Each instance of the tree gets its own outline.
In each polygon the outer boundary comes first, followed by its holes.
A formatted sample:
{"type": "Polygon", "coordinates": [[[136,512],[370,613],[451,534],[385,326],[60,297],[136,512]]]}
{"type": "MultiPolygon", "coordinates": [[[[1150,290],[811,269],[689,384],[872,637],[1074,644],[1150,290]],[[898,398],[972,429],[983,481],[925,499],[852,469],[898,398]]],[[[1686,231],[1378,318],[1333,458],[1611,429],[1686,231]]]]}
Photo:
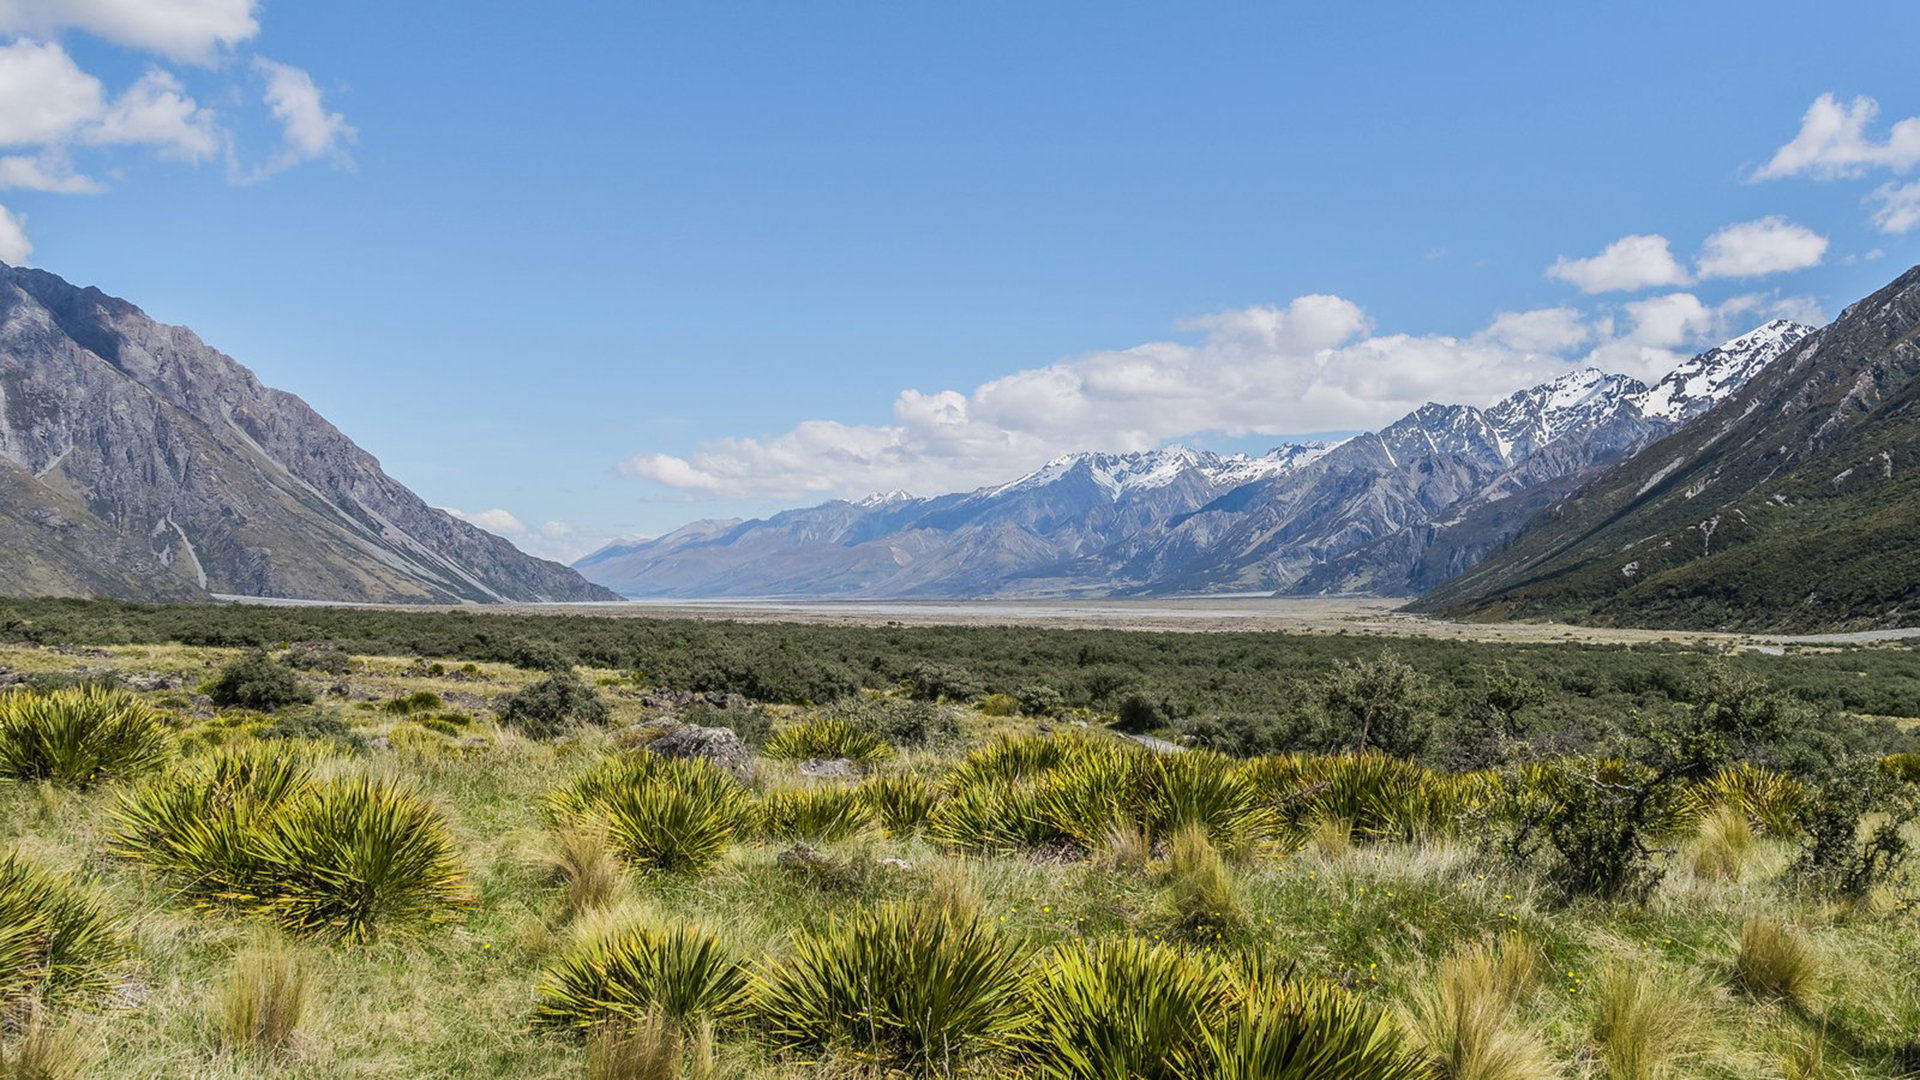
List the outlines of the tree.
{"type": "Polygon", "coordinates": [[[1388,648],[1371,661],[1339,662],[1317,687],[1321,717],[1321,741],[1327,749],[1348,749],[1357,753],[1375,750],[1399,757],[1415,757],[1423,751],[1431,737],[1435,717],[1431,682],[1388,648]]]}

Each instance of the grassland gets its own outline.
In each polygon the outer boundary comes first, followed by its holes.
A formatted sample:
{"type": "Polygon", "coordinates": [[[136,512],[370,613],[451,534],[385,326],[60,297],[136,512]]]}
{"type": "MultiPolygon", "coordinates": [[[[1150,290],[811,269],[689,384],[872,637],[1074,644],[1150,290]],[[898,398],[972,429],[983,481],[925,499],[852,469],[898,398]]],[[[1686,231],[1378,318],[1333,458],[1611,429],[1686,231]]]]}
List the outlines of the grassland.
{"type": "MultiPolygon", "coordinates": [[[[174,751],[163,778],[248,746],[310,755],[315,775],[408,783],[444,818],[468,896],[446,921],[388,927],[362,943],[276,931],[274,918],[194,902],[183,882],[114,851],[115,811],[137,780],[75,785],[0,780],[0,849],[78,883],[128,936],[104,992],[51,1000],[44,1019],[87,1075],[118,1077],[575,1077],[635,1075],[641,1051],[538,1026],[544,976],[586,940],[619,927],[704,927],[763,984],[778,977],[810,937],[899,901],[969,921],[1018,958],[1007,993],[1025,995],[1054,950],[1137,940],[1235,973],[1258,969],[1371,1010],[1428,1075],[1463,1077],[1899,1077],[1920,1069],[1920,939],[1908,866],[1848,894],[1810,885],[1792,871],[1808,840],[1755,803],[1701,801],[1649,833],[1650,888],[1612,896],[1570,894],[1560,862],[1489,842],[1510,819],[1498,782],[1540,768],[1571,743],[1470,774],[1403,766],[1424,787],[1383,814],[1333,801],[1326,782],[1289,779],[1322,757],[1225,759],[1190,751],[1161,761],[1107,728],[1107,706],[1162,675],[1187,704],[1146,714],[1161,736],[1182,739],[1182,721],[1210,709],[1306,708],[1307,688],[1361,653],[1340,642],[1293,646],[1284,665],[1248,641],[1223,654],[1167,634],[1155,658],[1115,651],[1090,666],[1138,665],[1128,686],[1093,695],[1065,657],[1119,645],[1097,635],[817,629],[786,640],[812,662],[856,672],[844,695],[957,699],[932,706],[933,729],[889,737],[850,778],[815,778],[778,748],[812,745],[822,715],[863,716],[849,701],[695,710],[699,722],[773,726],[741,796],[746,813],[709,866],[666,872],[569,826],[550,798],[604,763],[631,759],[672,706],[657,688],[723,692],[668,649],[713,649],[762,663],[779,628],[754,628],[746,639],[672,624],[622,629],[620,664],[593,663],[603,629],[584,619],[406,652],[391,622],[363,624],[357,649],[343,622],[253,630],[263,644],[324,639],[351,650],[345,674],[301,673],[320,700],[271,712],[213,706],[199,692],[244,649],[163,641],[0,646],[0,666],[39,686],[116,676],[162,712],[174,751]],[[1009,839],[950,809],[890,831],[868,809],[837,825],[810,811],[775,819],[765,808],[798,792],[845,793],[879,775],[923,786],[939,807],[977,789],[999,824],[1034,790],[1091,797],[1009,839]],[[562,650],[608,706],[607,721],[541,741],[500,722],[499,702],[544,674],[474,654],[536,642],[562,650]],[[1100,793],[1133,789],[1156,768],[1243,784],[1223,812],[1170,817],[1152,780],[1142,801],[1107,812],[1100,793]],[[290,1039],[271,1050],[232,1035],[236,986],[283,1004],[293,994],[264,959],[277,953],[306,989],[290,1039]],[[1076,788],[1064,765],[979,780],[1008,737],[1073,745],[1093,780],[1076,788]],[[1022,715],[1014,695],[1042,679],[1059,684],[1062,701],[1047,717],[1022,715]],[[345,723],[322,739],[269,740],[277,725],[316,733],[315,715],[345,723]],[[938,659],[957,688],[945,695],[919,667],[938,659]]],[[[1557,678],[1531,705],[1539,731],[1584,732],[1576,755],[1635,745],[1598,732],[1589,713],[1700,709],[1665,693],[1717,659],[1689,652],[1540,647],[1541,652],[1408,652],[1439,691],[1426,705],[1444,723],[1501,658],[1557,678]]],[[[1911,716],[1912,652],[1894,648],[1763,658],[1826,724],[1854,724],[1861,713],[1911,716]]],[[[858,1042],[797,1046],[765,1011],[746,1006],[716,1019],[709,1076],[887,1076],[887,1056],[858,1042]]],[[[938,1060],[892,1058],[910,1074],[1058,1074],[1014,1023],[938,1060]]],[[[700,1031],[690,1029],[684,1075],[698,1075],[700,1031]]],[[[162,637],[118,613],[123,638],[162,637]]],[[[16,1052],[27,1023],[16,1006],[7,1025],[16,1052]]],[[[1246,1068],[1236,1077],[1309,1075],[1246,1068]]],[[[789,673],[802,687],[839,684],[789,673]]]]}

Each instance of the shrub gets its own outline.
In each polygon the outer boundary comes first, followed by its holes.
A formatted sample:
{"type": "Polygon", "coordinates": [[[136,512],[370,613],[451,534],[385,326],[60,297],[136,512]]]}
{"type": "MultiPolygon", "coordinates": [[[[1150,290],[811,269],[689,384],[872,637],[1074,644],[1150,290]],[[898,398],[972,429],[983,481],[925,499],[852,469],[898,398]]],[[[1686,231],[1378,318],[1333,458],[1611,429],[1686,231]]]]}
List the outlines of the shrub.
{"type": "Polygon", "coordinates": [[[880,1065],[917,1072],[965,1061],[1003,1047],[1019,1026],[1022,952],[973,919],[953,919],[927,906],[887,904],[797,939],[791,955],[766,972],[755,1004],[759,1018],[775,1045],[798,1050],[839,1050],[880,1065]]]}
{"type": "Polygon", "coordinates": [[[675,1022],[732,1017],[742,1007],[748,986],[747,971],[720,946],[718,940],[695,926],[684,924],[662,929],[631,921],[623,925],[581,937],[546,973],[540,985],[534,1023],[547,1028],[581,1032],[615,1021],[640,1021],[655,1013],[675,1022]]]}
{"type": "Polygon", "coordinates": [[[979,680],[970,672],[951,665],[923,661],[911,668],[901,681],[915,699],[925,702],[952,701],[967,701],[984,693],[985,689],[979,680]]]}
{"type": "Polygon", "coordinates": [[[576,656],[550,641],[542,640],[514,639],[496,650],[488,657],[527,670],[553,674],[570,673],[577,662],[576,656]]]}
{"type": "Polygon", "coordinates": [[[236,1049],[283,1050],[291,1044],[303,1017],[308,997],[310,978],[285,940],[264,936],[236,957],[222,993],[221,1032],[225,1044],[236,1049]]]}
{"type": "Polygon", "coordinates": [[[939,845],[954,850],[978,853],[1002,853],[1035,848],[1069,839],[1060,831],[1046,808],[1044,789],[1033,784],[982,784],[965,787],[941,799],[928,816],[924,835],[939,845]]]}
{"type": "Polygon", "coordinates": [[[224,666],[207,690],[215,705],[270,712],[288,705],[310,704],[316,699],[313,690],[301,682],[290,667],[274,660],[263,651],[254,650],[224,666]]]}
{"type": "Polygon", "coordinates": [[[1920,812],[1915,793],[1874,768],[1856,763],[1839,767],[1801,809],[1797,820],[1802,834],[1799,854],[1791,868],[1792,875],[1810,888],[1839,898],[1860,899],[1876,886],[1892,878],[1910,856],[1911,848],[1902,831],[1920,812]],[[1862,822],[1871,814],[1873,825],[1862,837],[1862,822]]]}
{"type": "Polygon", "coordinates": [[[563,818],[604,824],[610,842],[626,859],[644,870],[667,872],[703,870],[719,859],[751,823],[752,805],[742,785],[705,761],[659,757],[645,752],[608,758],[550,797],[552,806],[563,818]]]}
{"type": "Polygon", "coordinates": [[[829,714],[894,746],[916,747],[951,742],[960,734],[960,710],[955,707],[931,702],[890,696],[852,698],[836,704],[829,714]]]}
{"type": "Polygon", "coordinates": [[[790,761],[844,758],[863,765],[870,765],[891,756],[893,750],[880,737],[838,717],[822,717],[809,720],[776,733],[764,744],[764,753],[771,758],[790,761]]]}
{"type": "Polygon", "coordinates": [[[16,691],[0,696],[0,777],[26,781],[46,781],[66,786],[85,787],[104,781],[123,778],[157,767],[170,754],[170,734],[155,712],[138,699],[122,691],[85,687],[42,693],[16,691]]]}
{"type": "Polygon", "coordinates": [[[1414,992],[1407,1011],[1409,1029],[1428,1057],[1448,1080],[1532,1080],[1554,1073],[1546,1049],[1536,1037],[1513,1026],[1518,1005],[1536,983],[1538,962],[1535,953],[1519,937],[1508,937],[1497,944],[1479,943],[1453,953],[1441,961],[1433,984],[1414,992]]]}
{"type": "Polygon", "coordinates": [[[313,708],[282,713],[273,722],[255,733],[255,737],[264,740],[309,740],[331,744],[350,753],[364,752],[368,745],[367,737],[356,731],[336,712],[322,708],[313,708]]]}
{"type": "Polygon", "coordinates": [[[859,788],[842,785],[821,785],[810,787],[789,788],[768,793],[759,801],[758,814],[761,831],[770,838],[781,840],[837,841],[869,831],[877,825],[877,819],[859,788]]]}
{"type": "Polygon", "coordinates": [[[916,776],[908,774],[874,776],[862,783],[858,789],[884,830],[893,837],[908,837],[921,830],[939,797],[932,785],[916,776]]]}
{"type": "Polygon", "coordinates": [[[1434,692],[1428,679],[1390,648],[1369,661],[1338,661],[1317,687],[1318,705],[1322,720],[1321,745],[1328,750],[1345,749],[1358,753],[1377,751],[1400,757],[1416,757],[1424,750],[1432,734],[1434,722],[1434,692]]]}
{"type": "Polygon", "coordinates": [[[312,671],[338,676],[346,675],[351,667],[351,657],[344,651],[324,645],[300,644],[289,649],[283,659],[284,664],[294,669],[312,671]]]}
{"type": "Polygon", "coordinates": [[[1783,1001],[1805,1009],[1817,1001],[1821,957],[1817,948],[1799,932],[1766,914],[1757,913],[1745,919],[1740,930],[1735,965],[1735,980],[1747,993],[1761,1000],[1783,1001]]]}
{"type": "Polygon", "coordinates": [[[1195,752],[1157,755],[1150,758],[1152,767],[1143,775],[1148,788],[1144,796],[1147,821],[1155,837],[1169,837],[1189,826],[1200,827],[1217,846],[1236,852],[1275,836],[1279,822],[1273,810],[1260,799],[1258,791],[1228,757],[1208,752],[1195,752]]]}
{"type": "MultiPolygon", "coordinates": [[[[1207,1032],[1204,1075],[1219,1080],[1430,1080],[1434,1073],[1427,1062],[1410,1050],[1391,1017],[1338,988],[1320,984],[1258,983],[1243,995],[1239,1008],[1230,1012],[1224,1024],[1207,1032]]],[[[1504,1073],[1446,1073],[1450,1080],[1468,1080],[1468,1076],[1511,1076],[1525,1080],[1548,1075],[1547,1071],[1504,1073]]]]}
{"type": "Polygon", "coordinates": [[[1228,989],[1222,970],[1210,961],[1191,958],[1167,946],[1123,938],[1063,946],[1033,975],[1027,990],[1029,1018],[1018,1039],[1019,1054],[1035,1076],[1047,1080],[1179,1080],[1207,1074],[1203,1066],[1209,1040],[1223,1021],[1228,989]]]}
{"type": "Polygon", "coordinates": [[[1021,714],[1020,700],[1011,695],[1000,693],[992,693],[981,698],[977,707],[982,714],[998,718],[1012,717],[1021,714]]]}
{"type": "Polygon", "coordinates": [[[1066,702],[1060,692],[1050,686],[1036,685],[1023,688],[1015,694],[1019,704],[1019,712],[1026,717],[1047,718],[1055,716],[1066,708],[1066,702]]]}
{"type": "Polygon", "coordinates": [[[1684,819],[1678,789],[1646,766],[1614,760],[1568,759],[1530,771],[1513,781],[1511,812],[1519,823],[1511,851],[1524,857],[1529,837],[1542,834],[1560,859],[1554,878],[1569,895],[1590,895],[1606,898],[1644,898],[1664,874],[1650,845],[1684,819]]]}
{"type": "Polygon", "coordinates": [[[510,695],[498,707],[500,722],[531,738],[544,739],[556,737],[575,727],[588,726],[605,726],[611,719],[611,710],[599,692],[568,670],[553,674],[510,695]]]}
{"type": "Polygon", "coordinates": [[[52,875],[10,853],[0,860],[0,1008],[23,998],[56,999],[96,995],[110,989],[110,969],[123,959],[128,948],[123,933],[94,897],[66,877],[52,875]]]}
{"type": "Polygon", "coordinates": [[[1351,833],[1365,838],[1410,840],[1453,832],[1470,807],[1485,797],[1476,789],[1474,775],[1454,776],[1438,774],[1415,763],[1377,753],[1353,755],[1284,755],[1256,759],[1241,766],[1240,774],[1277,816],[1275,829],[1298,836],[1318,821],[1337,820],[1347,822],[1351,833]]]}
{"type": "Polygon", "coordinates": [[[288,800],[261,825],[250,842],[266,892],[261,905],[294,932],[366,941],[384,927],[402,927],[445,920],[469,899],[449,828],[436,809],[410,787],[364,778],[343,778],[320,783],[298,798],[288,800]]]}
{"type": "Polygon", "coordinates": [[[398,715],[411,715],[424,712],[428,713],[441,709],[444,703],[440,695],[432,691],[421,689],[408,694],[398,696],[381,704],[381,710],[389,714],[398,715]]]}

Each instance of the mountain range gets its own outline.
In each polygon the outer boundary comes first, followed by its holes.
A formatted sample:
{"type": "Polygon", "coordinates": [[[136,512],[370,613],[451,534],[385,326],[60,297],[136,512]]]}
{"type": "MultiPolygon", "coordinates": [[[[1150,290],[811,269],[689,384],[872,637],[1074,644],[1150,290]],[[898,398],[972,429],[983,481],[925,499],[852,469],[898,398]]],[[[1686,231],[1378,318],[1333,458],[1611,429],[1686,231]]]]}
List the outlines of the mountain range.
{"type": "Polygon", "coordinates": [[[141,600],[196,600],[222,595],[369,602],[605,601],[617,597],[565,566],[526,555],[504,540],[432,507],[381,470],[379,463],[297,397],[262,385],[250,371],[180,327],[161,325],[131,304],[42,271],[0,265],[0,595],[100,595],[141,600]]]}
{"type": "Polygon", "coordinates": [[[1008,483],[922,499],[896,492],[779,513],[765,519],[697,522],[656,539],[612,544],[574,564],[587,577],[628,596],[957,597],[1234,592],[1417,594],[1464,571],[1508,540],[1529,518],[1613,464],[1707,412],[1813,331],[1777,320],[1687,361],[1653,385],[1592,369],[1572,371],[1486,407],[1428,404],[1385,428],[1336,443],[1290,443],[1261,456],[1223,455],[1177,446],[1130,454],[1073,453],[1008,483]]]}
{"type": "Polygon", "coordinates": [[[1468,618],[1547,617],[1616,624],[1802,631],[1910,626],[1920,622],[1920,389],[1920,271],[1916,266],[1765,367],[1700,419],[1651,445],[1530,521],[1505,550],[1423,598],[1419,607],[1468,618]]]}

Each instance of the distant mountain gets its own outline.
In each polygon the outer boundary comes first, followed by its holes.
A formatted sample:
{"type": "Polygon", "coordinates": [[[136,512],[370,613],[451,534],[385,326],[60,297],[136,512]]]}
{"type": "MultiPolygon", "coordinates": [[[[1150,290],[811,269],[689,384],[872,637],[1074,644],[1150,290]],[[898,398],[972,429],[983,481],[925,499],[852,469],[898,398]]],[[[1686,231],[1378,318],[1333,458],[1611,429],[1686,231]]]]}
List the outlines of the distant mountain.
{"type": "Polygon", "coordinates": [[[158,324],[131,304],[46,272],[0,265],[0,595],[101,595],[140,600],[189,600],[224,594],[323,600],[455,602],[616,599],[564,566],[525,555],[508,542],[428,506],[381,470],[377,462],[295,396],[263,386],[246,368],[205,345],[190,330],[158,324]]]}
{"type": "Polygon", "coordinates": [[[831,503],[746,522],[699,522],[655,540],[609,546],[575,564],[589,578],[631,596],[955,597],[1244,591],[1408,595],[1461,572],[1505,540],[1526,518],[1604,466],[1698,415],[1809,330],[1778,321],[1694,358],[1654,386],[1593,370],[1575,371],[1486,408],[1429,404],[1386,428],[1336,444],[1288,444],[1259,457],[1219,455],[1177,446],[1138,454],[1069,454],[1011,482],[966,493],[915,499],[900,493],[831,503]]]}
{"type": "Polygon", "coordinates": [[[1658,441],[1530,522],[1506,550],[1421,601],[1420,607],[1468,617],[1555,617],[1629,625],[1802,630],[1920,626],[1920,395],[1920,267],[1914,268],[1763,368],[1699,420],[1658,441]]]}

